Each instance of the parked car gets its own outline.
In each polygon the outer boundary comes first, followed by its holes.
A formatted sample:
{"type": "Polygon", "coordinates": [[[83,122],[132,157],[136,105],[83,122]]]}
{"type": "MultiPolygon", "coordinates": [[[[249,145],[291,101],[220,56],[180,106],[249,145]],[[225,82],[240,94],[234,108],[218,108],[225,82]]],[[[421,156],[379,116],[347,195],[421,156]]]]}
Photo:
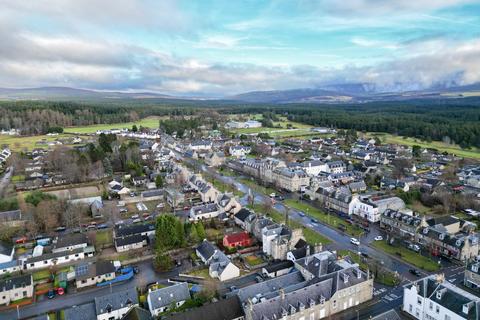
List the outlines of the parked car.
{"type": "Polygon", "coordinates": [[[47,292],[47,298],[49,299],[53,299],[55,296],[56,295],[55,290],[51,289],[47,292]]]}
{"type": "Polygon", "coordinates": [[[239,289],[235,286],[230,286],[230,288],[229,288],[231,292],[237,291],[239,289]]]}
{"type": "Polygon", "coordinates": [[[297,213],[300,215],[298,216],[305,217],[305,213],[301,212],[297,213]]]}
{"type": "Polygon", "coordinates": [[[410,244],[409,243],[408,248],[416,252],[420,252],[420,248],[421,249],[418,245],[414,244],[410,244]]]}
{"type": "Polygon", "coordinates": [[[133,219],[132,223],[140,223],[141,221],[141,219],[137,218],[138,219],[133,219]]]}
{"type": "Polygon", "coordinates": [[[276,194],[275,193],[271,193],[270,196],[271,198],[275,198],[276,194]]]}
{"type": "Polygon", "coordinates": [[[131,219],[138,219],[139,217],[139,215],[137,214],[133,215],[132,214],[131,219]]]}
{"type": "Polygon", "coordinates": [[[316,219],[312,218],[311,217],[311,222],[315,223],[319,223],[318,222],[316,219]]]}
{"type": "Polygon", "coordinates": [[[360,242],[359,240],[355,238],[351,238],[350,241],[351,243],[358,246],[359,244],[360,246],[360,242]]]}
{"type": "Polygon", "coordinates": [[[418,277],[422,276],[421,275],[421,274],[418,270],[411,268],[413,269],[409,269],[409,272],[414,275],[418,277]]]}
{"type": "Polygon", "coordinates": [[[97,226],[97,229],[104,229],[108,228],[108,225],[106,224],[101,224],[97,226]]]}
{"type": "Polygon", "coordinates": [[[360,253],[360,255],[366,258],[370,258],[369,257],[368,253],[367,253],[363,251],[358,252],[360,253]]]}
{"type": "Polygon", "coordinates": [[[128,209],[126,208],[122,208],[118,211],[121,213],[127,213],[128,211],[128,209]]]}
{"type": "Polygon", "coordinates": [[[261,276],[257,275],[255,278],[256,282],[259,283],[264,281],[264,280],[261,276]]]}
{"type": "Polygon", "coordinates": [[[59,226],[61,227],[57,227],[55,230],[55,232],[62,232],[66,231],[67,228],[64,226],[59,226]]]}
{"type": "Polygon", "coordinates": [[[15,240],[15,243],[18,244],[23,244],[27,242],[28,238],[26,236],[22,236],[24,237],[21,237],[15,240]]]}
{"type": "Polygon", "coordinates": [[[384,238],[380,235],[377,236],[373,239],[376,241],[382,241],[383,239],[384,238]]]}
{"type": "Polygon", "coordinates": [[[347,229],[345,225],[341,224],[339,224],[338,227],[338,229],[342,231],[346,231],[346,229],[347,229]]]}
{"type": "Polygon", "coordinates": [[[56,294],[59,295],[64,295],[65,293],[65,292],[64,288],[60,287],[56,289],[56,294]]]}
{"type": "Polygon", "coordinates": [[[345,222],[349,224],[353,224],[353,220],[349,219],[345,219],[345,222]]]}

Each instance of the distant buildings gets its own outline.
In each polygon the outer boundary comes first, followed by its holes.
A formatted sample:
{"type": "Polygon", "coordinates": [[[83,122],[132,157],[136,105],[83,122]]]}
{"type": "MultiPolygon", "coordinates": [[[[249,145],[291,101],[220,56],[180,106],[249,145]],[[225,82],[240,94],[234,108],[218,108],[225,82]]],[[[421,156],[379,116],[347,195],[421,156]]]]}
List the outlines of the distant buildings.
{"type": "Polygon", "coordinates": [[[257,128],[262,127],[262,123],[258,121],[254,120],[249,120],[244,122],[234,121],[230,121],[225,124],[225,128],[228,129],[234,129],[253,128],[257,128]]]}

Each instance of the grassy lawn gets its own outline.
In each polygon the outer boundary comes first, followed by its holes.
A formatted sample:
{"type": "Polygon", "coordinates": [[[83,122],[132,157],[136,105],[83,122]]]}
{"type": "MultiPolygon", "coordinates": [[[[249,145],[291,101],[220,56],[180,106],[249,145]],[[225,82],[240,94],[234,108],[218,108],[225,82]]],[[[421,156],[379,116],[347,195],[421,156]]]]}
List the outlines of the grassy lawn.
{"type": "Polygon", "coordinates": [[[253,180],[246,178],[242,178],[238,180],[240,181],[239,182],[247,186],[253,190],[259,193],[261,193],[267,195],[271,194],[272,193],[276,193],[277,191],[275,189],[267,187],[263,187],[253,180]]]}
{"type": "Polygon", "coordinates": [[[60,134],[56,136],[39,135],[35,136],[16,136],[0,135],[0,145],[8,145],[10,149],[14,151],[31,150],[35,148],[40,148],[45,149],[49,147],[48,145],[44,144],[38,144],[36,143],[44,139],[48,142],[51,142],[61,138],[72,137],[64,134],[60,134]]]}
{"type": "Polygon", "coordinates": [[[37,281],[49,278],[51,275],[50,271],[47,269],[43,269],[45,270],[36,271],[32,276],[34,281],[37,281]]]}
{"type": "Polygon", "coordinates": [[[23,175],[14,175],[11,180],[12,180],[13,183],[20,182],[25,180],[25,176],[23,175]]]}
{"type": "Polygon", "coordinates": [[[134,124],[138,127],[142,126],[150,128],[158,128],[159,124],[159,120],[164,117],[159,117],[151,116],[153,117],[148,117],[135,122],[120,123],[110,124],[102,124],[85,126],[81,126],[65,128],[64,132],[70,133],[74,133],[87,134],[94,133],[98,130],[106,130],[115,128],[119,129],[124,128],[131,128],[134,124]]]}
{"type": "Polygon", "coordinates": [[[207,268],[202,268],[204,269],[194,270],[189,272],[188,274],[193,276],[205,278],[210,278],[209,273],[209,269],[207,268]]]}
{"type": "Polygon", "coordinates": [[[414,211],[423,214],[429,214],[432,212],[431,208],[429,208],[425,206],[419,201],[412,201],[414,202],[410,205],[406,205],[409,207],[414,211]]]}
{"type": "Polygon", "coordinates": [[[101,230],[103,231],[98,231],[96,232],[95,245],[96,247],[100,247],[109,246],[113,244],[112,234],[111,230],[101,230]]]}
{"type": "Polygon", "coordinates": [[[219,230],[211,228],[207,228],[206,231],[207,238],[210,240],[215,240],[223,238],[223,232],[219,230]]]}
{"type": "Polygon", "coordinates": [[[248,265],[252,266],[256,266],[262,264],[264,262],[260,257],[253,255],[249,255],[251,256],[247,256],[245,259],[248,264],[248,265]]]}
{"type": "Polygon", "coordinates": [[[449,144],[439,141],[426,142],[415,138],[405,138],[401,136],[395,136],[390,134],[380,133],[369,133],[368,136],[378,136],[383,142],[390,143],[406,145],[410,146],[417,145],[423,148],[431,148],[439,150],[441,152],[445,151],[449,153],[455,154],[459,156],[467,158],[480,159],[480,150],[476,149],[468,150],[461,149],[458,145],[449,144]]]}
{"type": "Polygon", "coordinates": [[[314,207],[308,204],[291,199],[285,200],[285,205],[295,209],[303,212],[333,227],[337,228],[341,224],[346,227],[346,233],[350,234],[350,235],[358,237],[364,231],[358,227],[348,224],[342,219],[338,217],[333,215],[329,215],[314,207]]]}
{"type": "Polygon", "coordinates": [[[371,244],[375,247],[388,253],[400,258],[413,265],[419,268],[423,269],[427,271],[436,271],[440,268],[436,261],[430,258],[424,256],[406,248],[393,246],[388,244],[384,241],[376,241],[371,244]]]}

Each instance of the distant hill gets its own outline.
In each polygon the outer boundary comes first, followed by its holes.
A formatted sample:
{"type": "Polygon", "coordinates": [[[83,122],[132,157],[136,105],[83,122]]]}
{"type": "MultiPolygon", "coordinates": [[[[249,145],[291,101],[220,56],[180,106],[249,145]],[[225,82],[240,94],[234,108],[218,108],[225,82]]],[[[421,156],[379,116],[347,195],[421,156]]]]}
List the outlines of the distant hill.
{"type": "Polygon", "coordinates": [[[8,88],[0,88],[0,99],[7,100],[47,100],[78,99],[140,99],[159,98],[172,99],[176,97],[165,95],[146,92],[132,93],[116,92],[98,91],[65,87],[41,87],[37,88],[14,89],[8,88]]]}
{"type": "Polygon", "coordinates": [[[363,83],[356,83],[354,84],[341,84],[324,86],[320,88],[307,88],[288,90],[260,91],[254,91],[240,94],[228,97],[228,99],[253,103],[273,103],[277,104],[288,103],[362,103],[378,101],[401,101],[417,99],[439,99],[465,97],[480,96],[480,83],[466,86],[446,87],[438,87],[427,90],[389,91],[378,88],[373,84],[363,83]]]}
{"type": "Polygon", "coordinates": [[[226,97],[224,99],[203,97],[183,97],[147,92],[135,92],[101,91],[64,87],[45,87],[18,89],[0,88],[0,100],[105,100],[109,101],[120,100],[147,100],[164,102],[181,100],[185,102],[196,103],[217,103],[236,102],[280,104],[291,103],[319,103],[330,104],[353,103],[363,103],[379,101],[402,101],[420,99],[439,99],[460,98],[480,96],[480,83],[464,86],[436,86],[426,90],[413,90],[405,91],[389,88],[380,88],[371,83],[346,83],[328,85],[317,88],[303,88],[287,90],[257,91],[248,92],[226,97]]]}

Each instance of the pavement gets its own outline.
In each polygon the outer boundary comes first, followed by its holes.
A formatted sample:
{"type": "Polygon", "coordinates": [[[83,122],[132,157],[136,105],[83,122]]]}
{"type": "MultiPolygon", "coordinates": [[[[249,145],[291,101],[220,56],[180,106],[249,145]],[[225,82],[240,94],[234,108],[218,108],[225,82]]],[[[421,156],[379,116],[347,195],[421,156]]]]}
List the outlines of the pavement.
{"type": "Polygon", "coordinates": [[[11,167],[8,167],[3,175],[0,179],[0,197],[3,197],[5,189],[7,188],[13,174],[14,169],[13,166],[9,166],[11,167]]]}

